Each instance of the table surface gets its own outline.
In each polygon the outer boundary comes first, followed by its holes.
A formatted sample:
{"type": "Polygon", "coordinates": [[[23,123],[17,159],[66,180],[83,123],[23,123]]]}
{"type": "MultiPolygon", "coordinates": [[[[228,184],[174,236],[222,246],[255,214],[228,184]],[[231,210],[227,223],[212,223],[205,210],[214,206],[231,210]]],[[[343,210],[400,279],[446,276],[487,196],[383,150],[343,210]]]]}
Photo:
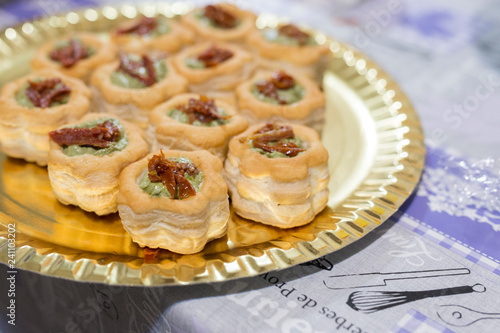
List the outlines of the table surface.
{"type": "MultiPolygon", "coordinates": [[[[231,1],[258,12],[275,13],[309,25],[356,47],[390,73],[410,98],[420,117],[425,133],[428,152],[425,171],[417,191],[391,219],[359,241],[343,249],[308,263],[255,277],[220,283],[189,286],[148,288],[111,286],[76,282],[46,277],[22,270],[16,276],[16,326],[8,325],[6,315],[0,317],[0,332],[345,332],[498,332],[500,316],[500,247],[497,240],[500,234],[500,112],[496,112],[500,99],[500,2],[493,0],[466,1],[428,0],[287,0],[273,1],[255,0],[251,2],[231,1]]],[[[32,18],[104,3],[92,0],[0,1],[0,29],[32,18]]],[[[0,307],[7,308],[7,281],[3,276],[0,280],[0,307]]]]}

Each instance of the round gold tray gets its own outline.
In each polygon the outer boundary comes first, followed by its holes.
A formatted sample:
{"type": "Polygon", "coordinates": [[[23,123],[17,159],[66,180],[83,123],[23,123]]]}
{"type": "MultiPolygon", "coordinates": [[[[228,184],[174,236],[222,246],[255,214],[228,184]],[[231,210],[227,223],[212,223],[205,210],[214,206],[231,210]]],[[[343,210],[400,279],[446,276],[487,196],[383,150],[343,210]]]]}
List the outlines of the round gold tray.
{"type": "MultiPolygon", "coordinates": [[[[391,216],[411,194],[420,178],[425,160],[425,149],[421,127],[417,116],[409,101],[396,84],[375,64],[356,51],[315,32],[316,41],[330,45],[332,57],[325,72],[323,86],[327,99],[327,118],[322,140],[330,154],[330,196],[327,208],[311,223],[305,226],[287,230],[282,230],[246,220],[232,213],[227,235],[220,239],[210,242],[202,252],[192,255],[181,255],[162,250],[155,262],[145,262],[143,250],[135,244],[124,230],[117,214],[101,217],[58,202],[52,193],[46,169],[0,154],[0,262],[8,264],[8,224],[15,224],[16,253],[14,266],[43,274],[76,280],[128,285],[171,285],[218,281],[255,275],[268,271],[284,268],[314,259],[344,247],[364,236],[391,216]]],[[[109,7],[72,12],[31,21],[0,32],[0,85],[30,72],[29,62],[36,48],[43,42],[71,32],[84,30],[105,33],[118,23],[141,14],[149,16],[159,14],[169,17],[185,14],[191,6],[181,3],[160,3],[156,5],[109,7]]],[[[257,21],[258,28],[277,25],[277,18],[269,15],[260,15],[257,21]]]]}

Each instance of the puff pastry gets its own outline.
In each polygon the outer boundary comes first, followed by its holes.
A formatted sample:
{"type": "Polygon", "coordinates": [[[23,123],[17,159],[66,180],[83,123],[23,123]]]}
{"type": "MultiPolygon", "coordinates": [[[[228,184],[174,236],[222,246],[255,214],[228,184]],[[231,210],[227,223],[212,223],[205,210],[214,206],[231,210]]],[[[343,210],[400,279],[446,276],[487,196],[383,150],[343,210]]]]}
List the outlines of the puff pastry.
{"type": "Polygon", "coordinates": [[[210,94],[217,91],[231,91],[237,84],[250,77],[255,67],[252,55],[237,45],[228,43],[220,42],[215,43],[209,42],[197,44],[186,49],[177,54],[174,58],[173,63],[180,74],[188,80],[189,84],[189,91],[201,94],[210,94]]]}
{"type": "Polygon", "coordinates": [[[249,33],[247,40],[248,45],[259,54],[258,61],[259,67],[270,70],[281,69],[294,73],[298,73],[306,75],[317,80],[321,79],[322,74],[326,61],[326,56],[329,52],[328,46],[317,43],[311,35],[292,24],[287,24],[274,28],[265,28],[261,30],[254,30],[249,33]]]}
{"type": "Polygon", "coordinates": [[[47,69],[34,72],[26,76],[6,84],[3,88],[0,97],[0,146],[2,151],[9,156],[24,159],[30,162],[34,162],[44,167],[47,163],[47,156],[49,149],[48,131],[49,132],[67,123],[76,121],[89,112],[91,91],[79,80],[65,75],[53,70],[47,69]],[[50,95],[56,99],[46,100],[44,105],[35,106],[27,94],[29,87],[38,83],[43,84],[44,81],[46,86],[32,87],[39,90],[30,92],[46,98],[50,95]],[[52,88],[48,89],[51,84],[52,88]]]}
{"type": "Polygon", "coordinates": [[[243,43],[250,31],[255,30],[255,24],[256,16],[254,13],[240,9],[232,4],[223,3],[215,5],[209,5],[202,8],[198,8],[183,16],[182,20],[185,25],[193,29],[200,40],[204,41],[208,40],[217,41],[223,41],[237,43],[243,43]]]}
{"type": "Polygon", "coordinates": [[[95,35],[90,33],[79,33],[60,39],[51,41],[41,46],[35,54],[31,62],[31,66],[34,70],[47,69],[58,70],[63,74],[81,79],[87,83],[92,72],[99,66],[113,60],[116,55],[116,45],[102,40],[95,35]]]}
{"type": "Polygon", "coordinates": [[[155,17],[143,17],[132,20],[121,25],[111,34],[111,40],[118,45],[120,49],[126,52],[132,52],[141,53],[156,50],[170,53],[174,53],[178,51],[187,44],[191,44],[194,40],[194,35],[192,31],[186,28],[181,24],[175,20],[160,16],[155,17]]]}
{"type": "Polygon", "coordinates": [[[228,185],[233,207],[236,213],[245,218],[281,228],[291,228],[309,223],[327,204],[329,191],[327,187],[329,182],[328,159],[328,153],[321,143],[318,134],[313,130],[304,126],[298,125],[287,126],[275,124],[254,125],[230,141],[228,155],[225,162],[224,177],[228,185]],[[269,145],[275,147],[265,151],[257,147],[270,147],[256,144],[257,140],[261,145],[264,141],[269,145]],[[293,144],[296,139],[300,138],[300,143],[293,144]],[[280,138],[275,141],[269,141],[269,138],[280,138]],[[289,156],[283,153],[290,152],[289,156]],[[277,156],[271,154],[283,154],[277,156]]]}
{"type": "Polygon", "coordinates": [[[116,198],[118,191],[118,183],[120,173],[124,167],[138,160],[146,155],[148,150],[147,144],[142,137],[142,132],[137,126],[110,114],[103,114],[91,113],[82,118],[79,122],[63,127],[56,131],[51,132],[50,149],[48,157],[48,174],[54,194],[61,203],[75,205],[89,212],[94,212],[98,215],[106,215],[117,211],[116,198]],[[96,131],[101,131],[103,126],[114,131],[108,145],[94,146],[102,142],[83,143],[73,141],[80,137],[74,135],[67,138],[71,143],[60,145],[53,140],[66,136],[64,130],[68,128],[92,128],[96,131]]]}
{"type": "Polygon", "coordinates": [[[124,228],[131,236],[134,242],[150,248],[163,248],[180,254],[191,254],[201,251],[207,242],[220,237],[226,233],[230,211],[227,190],[227,186],[222,177],[222,163],[220,159],[205,151],[188,152],[172,150],[154,153],[124,169],[120,176],[120,191],[117,199],[119,212],[124,228]],[[151,167],[151,160],[158,160],[162,158],[169,161],[169,167],[164,168],[164,173],[159,172],[160,168],[151,167]],[[198,189],[193,189],[196,193],[187,195],[179,189],[185,185],[186,179],[198,189]],[[175,181],[169,190],[164,184],[169,172],[175,176],[175,181]],[[170,164],[177,161],[185,164],[177,167],[170,164]],[[189,179],[190,175],[197,178],[196,184],[189,179]],[[150,180],[149,174],[154,174],[158,179],[150,180]],[[181,195],[183,199],[171,199],[181,195]],[[175,195],[171,196],[169,191],[174,191],[175,195]]]}
{"type": "Polygon", "coordinates": [[[94,94],[93,103],[93,109],[99,112],[112,113],[136,124],[143,129],[147,127],[149,112],[156,106],[173,96],[187,90],[187,81],[177,73],[170,59],[155,59],[147,55],[121,54],[121,60],[104,65],[94,72],[91,79],[91,88],[94,94]],[[146,69],[152,66],[154,70],[154,74],[146,69]],[[131,71],[123,69],[130,67],[131,71]]]}
{"type": "Polygon", "coordinates": [[[313,80],[304,75],[296,74],[290,75],[282,71],[273,72],[269,71],[258,71],[252,78],[240,84],[236,90],[239,112],[252,124],[267,121],[277,121],[308,126],[321,133],[324,124],[325,110],[325,99],[324,95],[313,80]]]}
{"type": "Polygon", "coordinates": [[[244,131],[248,125],[247,121],[241,116],[236,113],[235,109],[223,101],[193,94],[181,94],[155,108],[150,116],[150,122],[153,126],[152,130],[157,140],[153,150],[157,150],[161,148],[185,150],[189,151],[198,150],[207,150],[222,159],[226,156],[228,143],[230,138],[244,131]]]}

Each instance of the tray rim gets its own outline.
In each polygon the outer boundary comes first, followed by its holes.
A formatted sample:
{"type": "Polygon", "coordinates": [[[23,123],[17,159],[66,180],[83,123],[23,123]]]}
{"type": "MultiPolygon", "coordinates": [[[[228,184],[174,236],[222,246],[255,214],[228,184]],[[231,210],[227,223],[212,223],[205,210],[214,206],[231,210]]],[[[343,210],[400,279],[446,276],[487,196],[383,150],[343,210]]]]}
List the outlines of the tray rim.
{"type": "MultiPolygon", "coordinates": [[[[357,77],[363,76],[371,87],[392,106],[399,102],[405,112],[396,110],[396,116],[404,115],[399,128],[405,144],[400,146],[401,150],[398,156],[394,156],[398,163],[393,167],[398,170],[389,172],[385,177],[378,178],[368,175],[362,182],[373,184],[380,182],[378,195],[356,195],[356,190],[337,206],[343,208],[336,230],[321,231],[314,240],[297,242],[289,251],[277,248],[264,250],[263,256],[243,255],[230,262],[225,262],[220,260],[206,261],[205,269],[199,273],[193,274],[189,280],[181,280],[176,275],[166,277],[159,274],[147,274],[143,277],[144,269],[157,264],[144,264],[139,268],[133,268],[122,262],[99,264],[98,260],[84,258],[73,261],[56,252],[45,254],[39,253],[40,249],[29,245],[29,240],[22,241],[19,247],[16,241],[16,268],[23,269],[49,276],[68,279],[79,282],[102,283],[133,286],[185,285],[210,282],[218,282],[238,278],[255,276],[269,271],[286,268],[315,259],[340,249],[358,240],[392,216],[413,193],[422,175],[426,152],[423,133],[419,118],[409,100],[395,81],[373,61],[351,46],[327,37],[320,32],[316,32],[330,47],[332,58],[331,63],[344,64],[345,76],[357,73],[357,77]],[[239,274],[230,274],[236,269],[235,265],[239,267],[239,274]],[[93,273],[91,277],[88,272],[90,268],[93,273]]],[[[103,11],[113,9],[118,13],[137,12],[148,15],[151,11],[152,5],[119,5],[79,9],[62,14],[38,18],[3,29],[0,33],[0,37],[4,37],[10,28],[20,34],[26,23],[48,22],[54,18],[65,20],[70,13],[92,22],[93,17],[88,15],[89,10],[104,16],[103,11]]],[[[153,6],[155,11],[166,16],[182,15],[192,8],[192,4],[187,3],[174,9],[171,4],[163,2],[153,6]]],[[[7,254],[8,239],[2,235],[8,229],[0,223],[0,262],[6,265],[8,261],[7,254]]],[[[284,20],[273,15],[265,14],[266,24],[284,20]]]]}

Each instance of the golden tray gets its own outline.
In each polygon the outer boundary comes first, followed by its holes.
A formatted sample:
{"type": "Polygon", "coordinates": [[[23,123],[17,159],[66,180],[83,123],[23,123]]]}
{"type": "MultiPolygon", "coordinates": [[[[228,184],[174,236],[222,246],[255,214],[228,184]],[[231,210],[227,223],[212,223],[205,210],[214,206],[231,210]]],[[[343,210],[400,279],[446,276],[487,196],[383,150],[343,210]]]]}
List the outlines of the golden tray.
{"type": "MultiPolygon", "coordinates": [[[[417,116],[408,99],[393,80],[371,61],[353,49],[315,32],[316,41],[330,45],[332,57],[325,72],[323,85],[327,98],[327,118],[322,140],[330,154],[330,196],[327,208],[306,226],[284,230],[245,220],[232,213],[227,235],[208,244],[202,252],[192,255],[181,255],[162,250],[154,262],[145,262],[143,250],[135,244],[124,230],[117,214],[101,217],[58,202],[52,193],[46,169],[0,154],[0,262],[9,263],[8,249],[9,225],[15,224],[15,267],[71,280],[128,285],[173,285],[220,281],[251,276],[309,261],[342,248],[361,238],[390,217],[410,195],[419,181],[425,161],[425,149],[421,127],[417,116]]],[[[177,2],[148,5],[112,7],[89,9],[34,20],[0,32],[0,85],[30,72],[29,63],[37,46],[48,40],[67,33],[85,30],[104,33],[120,22],[142,14],[149,16],[160,14],[170,17],[186,14],[192,5],[177,2]]],[[[257,24],[259,28],[278,25],[278,18],[267,14],[258,16],[257,24]]]]}

